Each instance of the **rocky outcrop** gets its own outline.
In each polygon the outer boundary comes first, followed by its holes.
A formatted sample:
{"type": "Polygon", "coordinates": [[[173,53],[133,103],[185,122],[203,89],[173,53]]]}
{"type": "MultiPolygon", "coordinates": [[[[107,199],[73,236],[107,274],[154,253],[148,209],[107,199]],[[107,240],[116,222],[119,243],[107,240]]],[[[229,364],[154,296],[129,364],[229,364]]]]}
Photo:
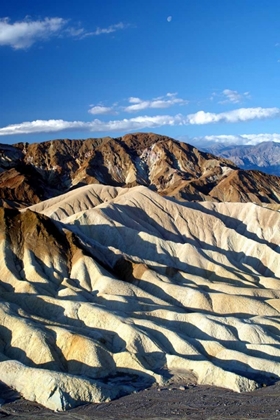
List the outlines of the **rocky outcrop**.
{"type": "Polygon", "coordinates": [[[227,201],[232,202],[252,202],[260,205],[265,204],[279,203],[280,197],[279,193],[280,179],[279,177],[272,175],[268,175],[259,171],[255,171],[233,170],[228,176],[221,180],[221,182],[210,191],[209,195],[218,201],[223,202],[227,201]]]}
{"type": "Polygon", "coordinates": [[[163,384],[169,375],[177,371],[193,373],[198,383],[219,385],[239,392],[252,390],[263,384],[269,384],[280,379],[279,292],[280,271],[279,258],[280,213],[253,203],[183,202],[161,196],[147,187],[139,186],[129,188],[115,187],[94,184],[75,189],[62,196],[39,203],[23,211],[0,208],[0,379],[26,397],[54,410],[64,410],[86,402],[102,402],[147,386],[154,382],[163,384]]]}
{"type": "Polygon", "coordinates": [[[137,133],[118,138],[108,138],[80,140],[56,140],[40,143],[27,143],[10,146],[0,145],[0,198],[6,206],[22,208],[59,195],[84,185],[98,184],[129,188],[139,185],[146,186],[164,196],[174,197],[179,200],[198,201],[235,201],[248,202],[280,204],[280,184],[278,179],[255,171],[244,172],[230,161],[198,150],[192,146],[167,137],[149,133],[137,133]]]}

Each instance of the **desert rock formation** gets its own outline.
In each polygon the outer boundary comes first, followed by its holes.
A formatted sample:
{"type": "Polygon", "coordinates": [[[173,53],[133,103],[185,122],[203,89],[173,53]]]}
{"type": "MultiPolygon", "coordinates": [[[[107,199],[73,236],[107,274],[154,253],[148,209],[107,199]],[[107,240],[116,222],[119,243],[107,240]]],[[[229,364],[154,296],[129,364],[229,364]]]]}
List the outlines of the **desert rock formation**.
{"type": "MultiPolygon", "coordinates": [[[[280,266],[279,262],[280,212],[252,203],[214,202],[209,201],[191,202],[178,201],[173,197],[163,197],[146,186],[107,186],[100,183],[81,187],[22,210],[6,208],[0,208],[0,359],[0,376],[2,381],[18,390],[27,399],[34,400],[54,410],[64,410],[85,402],[107,401],[138,389],[140,383],[145,386],[153,382],[163,383],[170,374],[191,372],[200,384],[213,384],[237,391],[248,391],[280,379],[280,317],[280,266]]],[[[132,185],[139,175],[127,161],[127,174],[132,185]]],[[[106,142],[109,154],[112,147],[111,139],[106,142]]],[[[154,177],[160,168],[154,165],[154,177]]],[[[143,143],[143,154],[149,145],[143,143]]],[[[118,141],[113,147],[121,147],[118,141]]],[[[176,143],[173,148],[182,147],[176,143]]]]}
{"type": "Polygon", "coordinates": [[[136,133],[117,138],[105,138],[81,140],[54,140],[41,143],[20,143],[12,146],[0,145],[0,206],[23,208],[60,195],[82,186],[93,184],[98,184],[122,187],[146,186],[164,196],[170,196],[182,201],[212,201],[249,202],[275,204],[280,204],[280,185],[279,178],[256,171],[245,171],[240,169],[231,161],[203,152],[188,144],[176,141],[171,138],[150,133],[136,133]]]}

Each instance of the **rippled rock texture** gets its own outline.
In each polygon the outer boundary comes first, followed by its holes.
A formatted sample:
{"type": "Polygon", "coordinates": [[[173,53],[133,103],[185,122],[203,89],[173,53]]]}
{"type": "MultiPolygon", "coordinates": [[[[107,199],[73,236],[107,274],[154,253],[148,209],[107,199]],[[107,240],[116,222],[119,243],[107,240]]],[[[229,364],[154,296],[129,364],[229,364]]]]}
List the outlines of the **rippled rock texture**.
{"type": "Polygon", "coordinates": [[[17,390],[27,399],[38,402],[54,410],[64,410],[86,402],[107,401],[155,382],[162,384],[177,372],[191,373],[199,384],[218,385],[238,392],[252,390],[261,385],[278,381],[280,376],[279,259],[280,221],[279,212],[251,203],[187,202],[176,201],[174,197],[165,198],[143,186],[127,188],[105,186],[96,184],[82,187],[23,210],[0,208],[0,376],[2,381],[17,390]]]}

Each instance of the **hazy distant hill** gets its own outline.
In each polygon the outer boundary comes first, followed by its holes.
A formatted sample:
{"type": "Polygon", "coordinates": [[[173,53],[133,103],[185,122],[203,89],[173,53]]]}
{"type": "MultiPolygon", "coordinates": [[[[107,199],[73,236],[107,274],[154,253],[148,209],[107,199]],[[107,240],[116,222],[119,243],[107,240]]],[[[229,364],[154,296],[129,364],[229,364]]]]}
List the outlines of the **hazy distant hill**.
{"type": "Polygon", "coordinates": [[[64,193],[78,187],[90,184],[100,184],[121,187],[146,186],[164,196],[169,196],[180,200],[199,201],[231,201],[265,203],[280,203],[280,187],[279,178],[254,171],[241,170],[229,160],[201,151],[190,145],[171,138],[150,133],[137,133],[118,138],[107,138],[79,140],[56,140],[32,144],[22,143],[11,146],[0,145],[0,197],[3,206],[14,206],[25,207],[64,193]]]}
{"type": "Polygon", "coordinates": [[[254,146],[247,146],[239,145],[229,146],[224,143],[222,144],[211,145],[208,147],[204,145],[203,150],[231,160],[241,168],[248,170],[249,169],[255,169],[263,171],[269,174],[280,175],[280,143],[272,142],[263,142],[254,146]]]}

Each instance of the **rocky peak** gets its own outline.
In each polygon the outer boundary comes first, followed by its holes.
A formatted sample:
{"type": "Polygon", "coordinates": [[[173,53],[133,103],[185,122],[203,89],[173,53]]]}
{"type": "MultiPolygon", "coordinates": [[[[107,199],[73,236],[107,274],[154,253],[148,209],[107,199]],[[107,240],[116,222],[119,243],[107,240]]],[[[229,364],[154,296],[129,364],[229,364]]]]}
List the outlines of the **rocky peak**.
{"type": "Polygon", "coordinates": [[[191,145],[177,141],[172,138],[151,133],[135,133],[116,138],[91,138],[84,140],[53,140],[40,143],[20,143],[12,146],[0,145],[0,197],[7,206],[7,200],[13,201],[14,205],[23,207],[64,193],[80,186],[97,183],[110,186],[130,187],[141,185],[147,186],[161,194],[183,200],[210,200],[219,201],[226,197],[228,201],[248,201],[253,193],[256,202],[279,203],[280,189],[278,179],[253,172],[248,172],[245,177],[237,175],[232,185],[233,173],[238,174],[238,167],[231,161],[199,150],[191,145]],[[257,187],[260,181],[264,185],[261,193],[257,187]],[[231,188],[227,187],[230,182],[231,188]]]}

